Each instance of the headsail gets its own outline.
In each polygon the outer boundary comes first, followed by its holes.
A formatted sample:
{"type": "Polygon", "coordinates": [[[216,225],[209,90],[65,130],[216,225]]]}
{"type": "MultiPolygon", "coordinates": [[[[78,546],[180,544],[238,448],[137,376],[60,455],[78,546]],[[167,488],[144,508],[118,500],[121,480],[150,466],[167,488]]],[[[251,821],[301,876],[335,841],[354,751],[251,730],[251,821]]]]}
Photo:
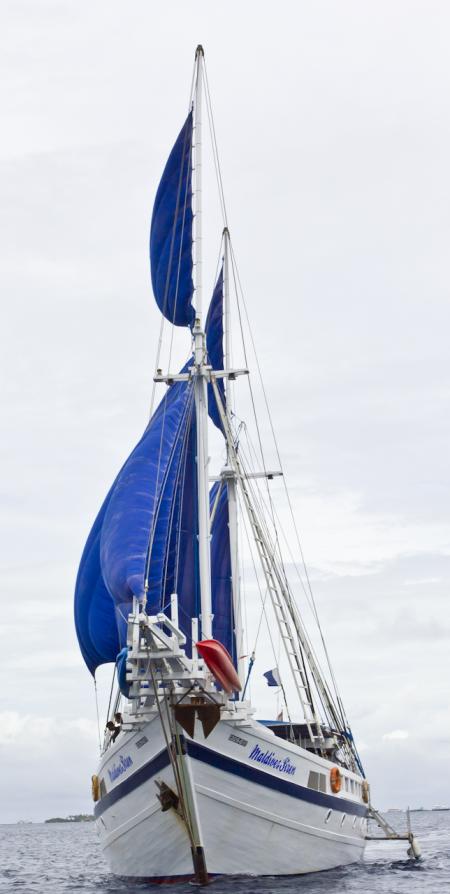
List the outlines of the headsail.
{"type": "Polygon", "coordinates": [[[190,326],[194,323],[195,313],[191,302],[194,289],[192,274],[192,224],[193,220],[192,207],[192,141],[193,119],[190,112],[173,147],[165,167],[156,195],[153,211],[150,235],[150,254],[152,283],[155,299],[163,315],[173,324],[179,326],[190,326]]]}

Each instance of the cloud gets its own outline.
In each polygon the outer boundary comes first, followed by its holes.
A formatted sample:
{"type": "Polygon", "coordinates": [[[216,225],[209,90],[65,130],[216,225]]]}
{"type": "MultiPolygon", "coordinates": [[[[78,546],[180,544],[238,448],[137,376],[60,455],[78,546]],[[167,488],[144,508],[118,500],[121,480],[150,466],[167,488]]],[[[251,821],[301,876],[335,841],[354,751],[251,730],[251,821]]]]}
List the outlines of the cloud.
{"type": "Polygon", "coordinates": [[[71,720],[59,720],[54,717],[24,714],[13,711],[0,712],[0,746],[24,746],[28,748],[31,740],[36,745],[41,746],[53,739],[64,739],[75,734],[91,742],[98,741],[98,732],[96,724],[89,718],[82,717],[71,720]]]}
{"type": "Polygon", "coordinates": [[[409,732],[401,729],[397,729],[392,731],[388,733],[383,734],[383,741],[390,741],[405,740],[409,738],[409,732]]]}

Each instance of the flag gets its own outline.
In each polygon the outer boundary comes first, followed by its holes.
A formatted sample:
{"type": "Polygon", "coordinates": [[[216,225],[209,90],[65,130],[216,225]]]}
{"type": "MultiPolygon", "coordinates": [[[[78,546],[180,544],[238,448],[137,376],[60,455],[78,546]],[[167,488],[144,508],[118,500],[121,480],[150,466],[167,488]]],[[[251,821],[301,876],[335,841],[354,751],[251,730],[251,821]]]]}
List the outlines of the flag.
{"type": "Polygon", "coordinates": [[[278,687],[281,685],[279,672],[277,667],[273,669],[268,671],[263,674],[266,678],[268,686],[271,687],[278,687]]]}

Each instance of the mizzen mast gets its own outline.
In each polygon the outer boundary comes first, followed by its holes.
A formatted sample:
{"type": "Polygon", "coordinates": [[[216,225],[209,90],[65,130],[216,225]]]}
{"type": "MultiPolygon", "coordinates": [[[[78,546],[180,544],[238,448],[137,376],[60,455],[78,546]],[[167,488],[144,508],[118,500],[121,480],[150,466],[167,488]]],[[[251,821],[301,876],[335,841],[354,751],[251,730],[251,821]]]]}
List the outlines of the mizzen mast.
{"type": "MultiPolygon", "coordinates": [[[[228,511],[231,569],[231,579],[236,656],[238,675],[243,688],[246,674],[245,669],[241,602],[238,547],[238,510],[236,474],[230,463],[229,448],[228,440],[226,438],[227,462],[226,467],[222,473],[228,492],[228,511]]],[[[231,370],[231,329],[230,306],[230,236],[227,226],[223,231],[223,244],[224,248],[223,261],[224,334],[224,370],[231,370]]],[[[231,404],[230,381],[225,380],[225,411],[227,419],[231,421],[231,404]]]]}

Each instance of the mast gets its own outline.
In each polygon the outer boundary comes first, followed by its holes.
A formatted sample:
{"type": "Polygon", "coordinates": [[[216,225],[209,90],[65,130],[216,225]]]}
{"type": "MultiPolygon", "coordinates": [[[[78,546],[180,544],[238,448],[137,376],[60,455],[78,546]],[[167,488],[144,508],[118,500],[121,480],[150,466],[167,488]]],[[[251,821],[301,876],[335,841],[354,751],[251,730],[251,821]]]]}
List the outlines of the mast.
{"type": "Polygon", "coordinates": [[[195,255],[195,295],[196,317],[193,333],[194,337],[194,358],[195,366],[194,381],[197,436],[197,479],[198,513],[199,574],[200,580],[202,639],[210,639],[212,634],[211,589],[210,529],[208,457],[208,413],[207,390],[206,349],[205,335],[202,325],[202,109],[203,49],[200,44],[196,51],[196,72],[194,102],[194,117],[195,139],[194,147],[195,195],[194,237],[195,255]]]}
{"type": "MultiPolygon", "coordinates": [[[[243,656],[243,635],[238,554],[238,523],[236,475],[230,464],[229,457],[229,446],[227,441],[227,467],[225,471],[226,484],[228,491],[228,510],[232,592],[234,627],[236,646],[238,676],[243,687],[245,682],[245,664],[243,656]]],[[[231,341],[229,257],[230,251],[228,227],[223,230],[224,249],[223,266],[224,325],[224,369],[228,371],[231,367],[231,341]]],[[[226,416],[230,421],[231,407],[230,382],[225,379],[225,408],[226,416]]]]}

